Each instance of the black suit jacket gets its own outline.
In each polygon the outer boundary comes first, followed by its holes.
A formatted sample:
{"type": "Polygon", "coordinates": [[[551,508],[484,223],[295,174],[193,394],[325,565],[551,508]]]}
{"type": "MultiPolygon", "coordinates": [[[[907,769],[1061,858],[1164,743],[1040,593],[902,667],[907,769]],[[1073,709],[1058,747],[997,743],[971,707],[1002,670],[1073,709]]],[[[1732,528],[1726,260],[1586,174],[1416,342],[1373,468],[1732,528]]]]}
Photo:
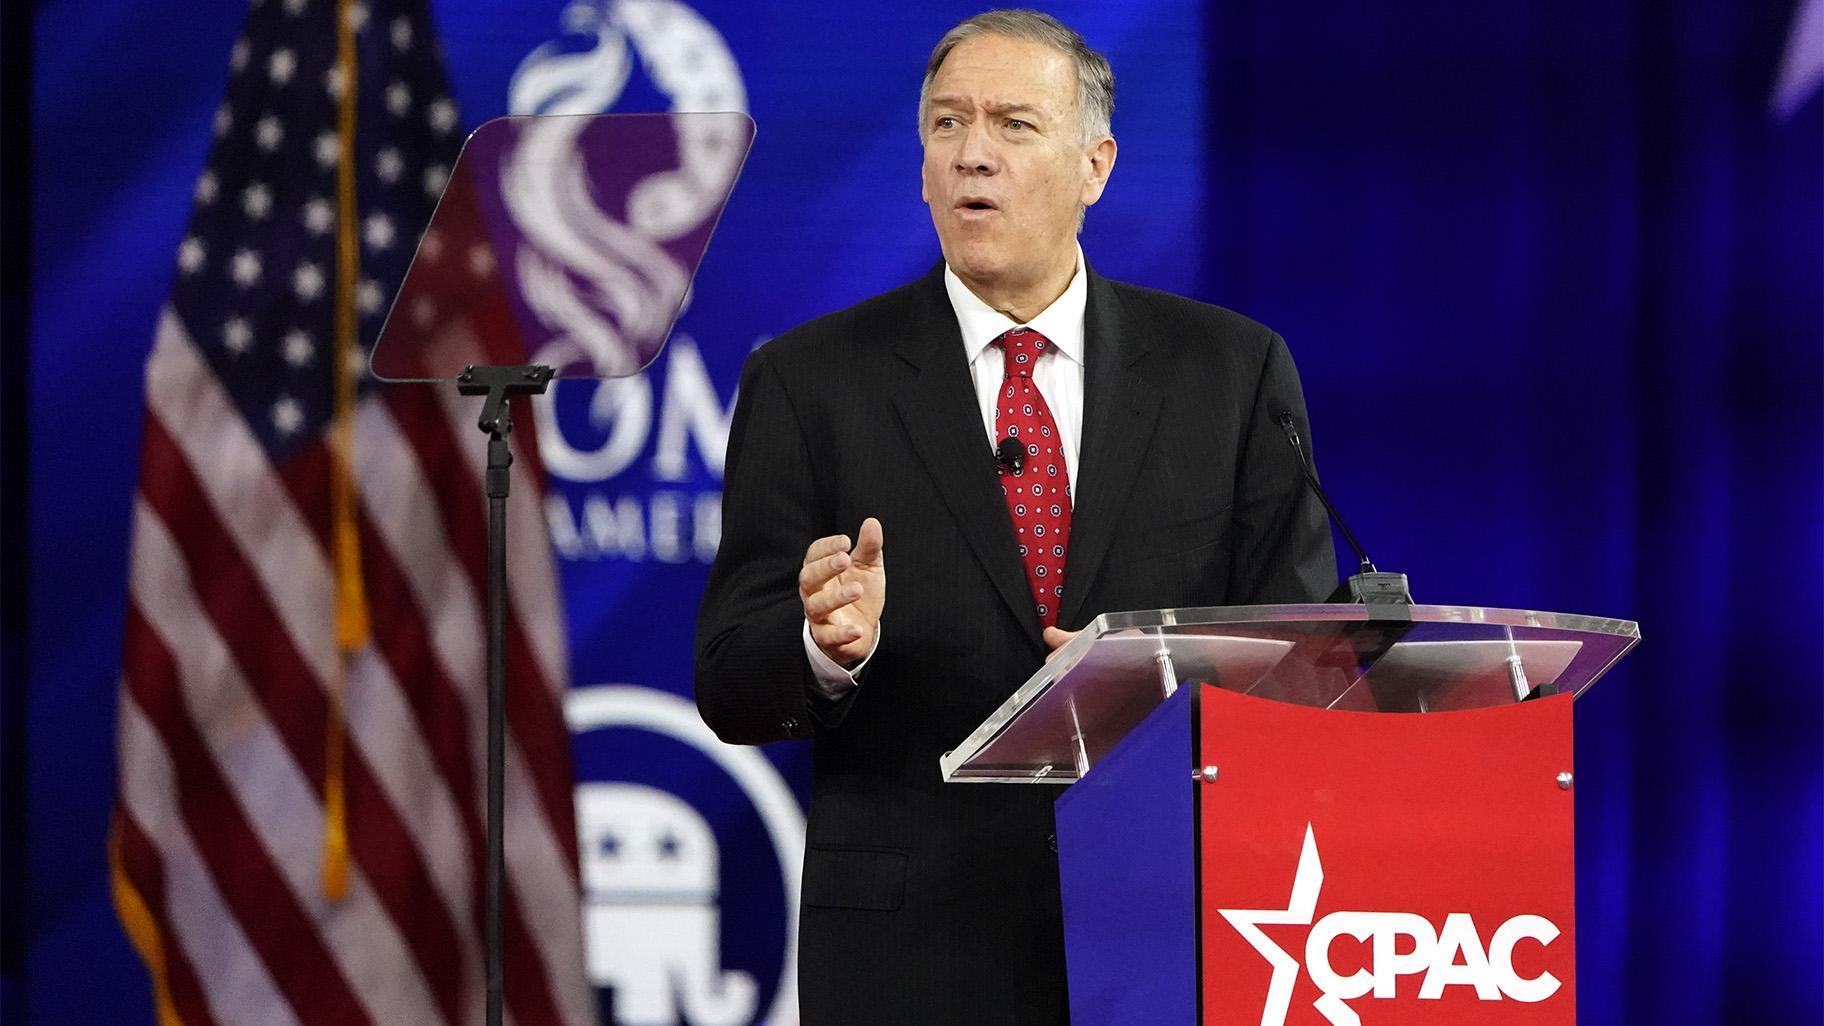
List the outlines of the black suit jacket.
{"type": "MultiPolygon", "coordinates": [[[[727,453],[722,540],[697,625],[696,694],[704,719],[725,741],[751,744],[816,734],[800,935],[800,1000],[805,1024],[1057,1024],[1067,1019],[1051,786],[941,783],[937,763],[1041,664],[1046,652],[939,265],[920,281],[799,327],[755,351],[745,367],[727,453]],[[821,535],[853,534],[867,515],[882,520],[888,584],[879,645],[856,690],[835,706],[812,694],[795,579],[808,543],[821,535]]],[[[1084,421],[1060,626],[1077,629],[1101,611],[1317,600],[1336,582],[1328,527],[1273,416],[1287,410],[1306,428],[1300,383],[1282,339],[1261,325],[1222,309],[1088,274],[1084,421]]]]}

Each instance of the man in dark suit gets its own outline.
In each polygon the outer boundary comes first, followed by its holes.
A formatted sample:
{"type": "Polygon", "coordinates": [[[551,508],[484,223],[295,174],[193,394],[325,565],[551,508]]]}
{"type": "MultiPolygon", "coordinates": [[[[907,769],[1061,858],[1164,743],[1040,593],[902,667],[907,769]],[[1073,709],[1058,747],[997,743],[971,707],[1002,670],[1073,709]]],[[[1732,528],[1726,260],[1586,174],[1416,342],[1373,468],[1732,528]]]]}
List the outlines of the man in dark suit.
{"type": "Polygon", "coordinates": [[[945,261],[917,282],[783,334],[748,359],[729,441],[721,547],[704,598],[697,639],[696,696],[706,722],[735,744],[816,736],[799,948],[801,1010],[805,1024],[1057,1024],[1067,1019],[1051,787],[941,783],[937,759],[965,737],[1080,626],[1104,610],[1317,600],[1336,581],[1327,525],[1274,418],[1288,412],[1304,428],[1302,391],[1284,342],[1267,328],[1217,307],[1101,278],[1086,265],[1075,239],[1084,209],[1098,200],[1115,162],[1109,66],[1073,32],[1043,14],[994,11],[953,28],[934,51],[920,99],[923,185],[945,261]],[[890,602],[886,586],[887,538],[895,573],[890,602]]]}

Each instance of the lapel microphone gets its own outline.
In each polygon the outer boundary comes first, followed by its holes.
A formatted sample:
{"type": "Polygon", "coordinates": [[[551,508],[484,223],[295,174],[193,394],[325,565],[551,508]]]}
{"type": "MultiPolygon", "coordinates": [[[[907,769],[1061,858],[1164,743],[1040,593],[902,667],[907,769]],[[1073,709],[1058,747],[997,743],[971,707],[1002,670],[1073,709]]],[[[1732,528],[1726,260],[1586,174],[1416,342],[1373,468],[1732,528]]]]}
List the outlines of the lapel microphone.
{"type": "Polygon", "coordinates": [[[1024,449],[1017,439],[1010,436],[1001,440],[998,444],[995,451],[996,459],[1000,472],[1004,473],[1010,471],[1017,474],[1022,470],[1024,459],[1024,449]]]}

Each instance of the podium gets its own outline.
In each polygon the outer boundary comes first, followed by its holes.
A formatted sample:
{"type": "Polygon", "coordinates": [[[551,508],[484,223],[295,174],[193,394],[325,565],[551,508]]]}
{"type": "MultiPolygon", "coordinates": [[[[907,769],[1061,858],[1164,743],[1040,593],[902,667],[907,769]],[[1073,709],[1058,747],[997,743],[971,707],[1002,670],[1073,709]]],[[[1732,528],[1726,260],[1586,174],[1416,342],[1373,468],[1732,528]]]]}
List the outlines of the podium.
{"type": "Polygon", "coordinates": [[[1640,640],[1633,622],[1532,611],[1446,606],[1402,606],[1398,619],[1361,605],[1280,605],[1113,613],[1098,617],[940,763],[946,781],[1070,785],[1055,802],[1072,1023],[1297,1026],[1575,1023],[1572,702],[1640,640]]]}

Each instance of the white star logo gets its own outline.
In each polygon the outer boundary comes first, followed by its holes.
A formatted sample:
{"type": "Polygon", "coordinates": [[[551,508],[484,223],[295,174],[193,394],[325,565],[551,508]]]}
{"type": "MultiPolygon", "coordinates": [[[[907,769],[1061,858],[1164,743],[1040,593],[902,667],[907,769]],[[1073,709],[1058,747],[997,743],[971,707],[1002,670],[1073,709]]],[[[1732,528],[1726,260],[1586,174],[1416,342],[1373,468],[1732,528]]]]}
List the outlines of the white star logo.
{"type": "MultiPolygon", "coordinates": [[[[1312,826],[1308,823],[1290,897],[1286,909],[1219,909],[1219,913],[1273,967],[1267,999],[1262,1011],[1261,1026],[1283,1026],[1300,969],[1300,962],[1267,936],[1260,927],[1264,925],[1311,925],[1324,876],[1312,826]]],[[[1335,1026],[1359,1026],[1359,1017],[1345,1004],[1333,995],[1326,994],[1314,1004],[1335,1026]]]]}

